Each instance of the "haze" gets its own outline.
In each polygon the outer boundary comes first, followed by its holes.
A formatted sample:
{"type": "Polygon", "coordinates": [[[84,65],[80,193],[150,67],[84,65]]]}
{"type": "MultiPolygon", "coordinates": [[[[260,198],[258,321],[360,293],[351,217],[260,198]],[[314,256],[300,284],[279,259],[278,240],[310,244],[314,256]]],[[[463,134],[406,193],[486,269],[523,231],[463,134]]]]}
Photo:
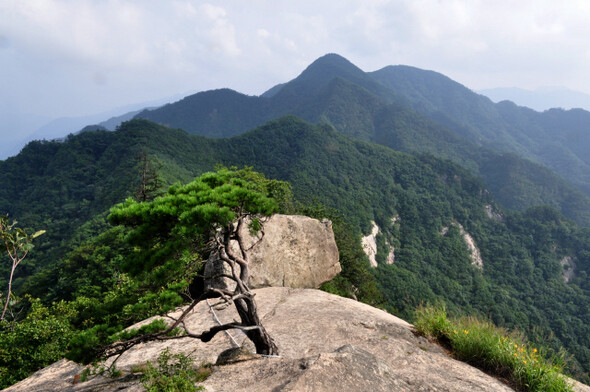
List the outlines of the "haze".
{"type": "Polygon", "coordinates": [[[131,104],[144,103],[203,90],[227,87],[249,94],[259,94],[276,84],[294,78],[312,61],[328,52],[339,53],[367,72],[392,64],[405,64],[440,72],[474,90],[501,87],[532,89],[549,85],[590,93],[590,50],[586,42],[590,34],[590,2],[520,1],[373,0],[360,2],[347,0],[335,2],[299,1],[201,1],[77,0],[3,0],[0,4],[0,136],[5,146],[32,134],[34,130],[54,118],[102,113],[131,104]]]}

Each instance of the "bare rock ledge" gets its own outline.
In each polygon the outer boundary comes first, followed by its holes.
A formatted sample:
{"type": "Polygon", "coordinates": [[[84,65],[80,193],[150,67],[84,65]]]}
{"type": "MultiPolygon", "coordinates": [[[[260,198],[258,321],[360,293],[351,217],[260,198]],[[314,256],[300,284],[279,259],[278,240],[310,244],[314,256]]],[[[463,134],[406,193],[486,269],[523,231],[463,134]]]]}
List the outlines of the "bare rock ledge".
{"type": "MultiPolygon", "coordinates": [[[[383,311],[355,301],[316,290],[271,287],[255,290],[260,315],[263,323],[279,347],[281,356],[277,358],[261,358],[215,367],[212,374],[202,385],[210,392],[266,391],[271,392],[336,391],[423,391],[474,392],[479,391],[500,392],[513,390],[501,382],[466,364],[452,359],[437,345],[414,335],[412,325],[383,311]]],[[[11,392],[86,391],[143,391],[137,376],[129,375],[133,367],[156,359],[161,350],[167,347],[174,353],[181,352],[195,358],[196,362],[215,362],[220,353],[232,347],[231,339],[224,334],[220,334],[211,342],[206,344],[192,340],[184,340],[148,343],[130,350],[117,361],[117,367],[128,375],[119,379],[97,376],[89,381],[73,384],[75,376],[84,368],[64,359],[5,390],[11,392]]],[[[197,332],[214,325],[213,315],[206,303],[201,303],[190,316],[188,320],[190,330],[197,332]]],[[[215,312],[223,323],[238,317],[232,307],[215,312]]],[[[249,348],[249,343],[238,331],[231,331],[232,336],[241,344],[249,348]]],[[[576,383],[575,391],[590,392],[590,387],[576,383]]]]}

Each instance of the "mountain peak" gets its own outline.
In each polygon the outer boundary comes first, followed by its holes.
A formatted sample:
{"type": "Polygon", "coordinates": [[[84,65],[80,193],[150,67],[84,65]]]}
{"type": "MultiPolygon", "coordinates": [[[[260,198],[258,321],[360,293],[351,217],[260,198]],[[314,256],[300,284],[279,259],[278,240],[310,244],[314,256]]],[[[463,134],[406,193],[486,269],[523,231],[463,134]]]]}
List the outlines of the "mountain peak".
{"type": "Polygon", "coordinates": [[[295,79],[287,83],[283,83],[275,86],[270,89],[261,95],[268,98],[280,93],[283,88],[289,86],[285,91],[291,91],[294,89],[298,92],[305,90],[306,91],[310,88],[317,92],[324,87],[335,77],[341,77],[346,79],[352,76],[357,78],[364,76],[364,72],[344,57],[334,53],[330,53],[320,57],[313,62],[295,79]]]}
{"type": "Polygon", "coordinates": [[[316,66],[331,66],[343,68],[352,68],[357,70],[363,72],[346,58],[338,54],[334,53],[329,53],[320,57],[310,64],[308,67],[309,68],[316,66]]]}
{"type": "Polygon", "coordinates": [[[345,58],[335,53],[329,53],[317,59],[312,63],[296,78],[287,83],[276,93],[276,97],[289,100],[293,96],[308,96],[315,95],[328,85],[334,78],[341,78],[358,85],[380,96],[389,96],[391,92],[385,92],[383,86],[358,67],[345,58]]]}
{"type": "Polygon", "coordinates": [[[352,78],[365,77],[365,73],[359,68],[343,57],[337,54],[331,53],[319,58],[309,65],[299,76],[296,80],[303,80],[314,81],[321,80],[327,83],[335,77],[342,77],[346,79],[352,78]]]}

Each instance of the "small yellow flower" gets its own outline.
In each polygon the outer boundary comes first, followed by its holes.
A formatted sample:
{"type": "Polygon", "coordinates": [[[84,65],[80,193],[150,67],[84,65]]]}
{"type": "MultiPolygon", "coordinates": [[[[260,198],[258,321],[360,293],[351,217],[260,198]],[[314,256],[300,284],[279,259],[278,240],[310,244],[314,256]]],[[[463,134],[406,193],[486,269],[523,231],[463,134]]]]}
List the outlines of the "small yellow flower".
{"type": "Polygon", "coordinates": [[[468,330],[464,330],[465,335],[466,334],[469,334],[469,331],[468,330]]]}
{"type": "Polygon", "coordinates": [[[527,364],[527,361],[525,360],[523,360],[523,364],[527,364]]]}
{"type": "Polygon", "coordinates": [[[533,353],[537,353],[537,349],[535,347],[533,350],[533,353]]]}
{"type": "Polygon", "coordinates": [[[514,347],[517,348],[519,346],[516,344],[514,344],[514,347]]]}
{"type": "Polygon", "coordinates": [[[514,356],[518,356],[518,354],[516,353],[514,353],[514,356]]]}

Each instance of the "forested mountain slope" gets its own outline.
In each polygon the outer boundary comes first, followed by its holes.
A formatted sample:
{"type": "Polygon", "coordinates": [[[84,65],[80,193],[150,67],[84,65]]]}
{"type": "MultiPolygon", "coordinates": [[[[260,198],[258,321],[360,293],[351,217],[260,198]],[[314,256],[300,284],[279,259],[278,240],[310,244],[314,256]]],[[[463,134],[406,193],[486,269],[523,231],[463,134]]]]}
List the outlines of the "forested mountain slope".
{"type": "Polygon", "coordinates": [[[581,229],[551,208],[541,207],[522,213],[504,211],[494,200],[482,182],[457,165],[428,155],[414,156],[348,137],[328,126],[311,126],[292,115],[230,139],[210,139],[167,128],[144,120],[136,120],[123,124],[117,132],[89,131],[69,138],[63,142],[33,142],[16,157],[0,162],[0,213],[10,212],[25,227],[48,230],[48,234],[31,255],[29,264],[19,269],[19,290],[57,301],[63,293],[54,290],[67,268],[86,263],[94,263],[87,272],[100,267],[100,261],[87,260],[97,242],[105,245],[108,236],[93,244],[87,240],[106,229],[103,212],[135,191],[140,181],[142,152],[148,156],[164,183],[185,182],[220,163],[226,165],[248,165],[272,178],[289,181],[298,200],[306,204],[320,203],[339,210],[357,232],[369,233],[374,222],[381,229],[376,239],[379,265],[374,271],[386,300],[385,307],[411,320],[413,309],[422,302],[445,301],[451,311],[481,314],[504,326],[517,327],[535,340],[544,341],[556,349],[563,345],[575,356],[576,374],[590,370],[590,230],[581,229]],[[462,230],[468,232],[481,253],[483,268],[475,267],[462,230]],[[392,249],[395,254],[395,264],[384,263],[392,249]],[[60,264],[67,252],[83,245],[67,258],[68,263],[60,264]],[[564,273],[570,271],[566,282],[564,273]]]}
{"type": "Polygon", "coordinates": [[[587,151],[590,146],[590,114],[584,111],[552,111],[540,113],[505,102],[497,104],[440,74],[406,66],[387,67],[378,71],[366,73],[342,57],[331,53],[315,61],[294,80],[274,87],[260,97],[251,97],[227,89],[203,92],[157,109],[140,113],[136,118],[143,118],[205,136],[218,137],[231,137],[284,115],[294,114],[312,123],[329,124],[340,132],[353,137],[382,144],[400,151],[426,153],[453,160],[482,178],[491,192],[509,208],[521,210],[540,204],[551,205],[580,224],[590,227],[590,168],[587,151]],[[564,182],[555,172],[572,183],[564,182]],[[533,165],[525,159],[529,159],[539,164],[533,165]],[[511,168],[505,166],[507,162],[515,165],[511,168]]]}
{"type": "Polygon", "coordinates": [[[588,150],[590,146],[590,112],[580,109],[569,110],[553,109],[540,113],[525,107],[520,107],[509,101],[505,101],[495,104],[486,97],[475,93],[465,87],[438,73],[407,66],[389,66],[369,74],[386,86],[409,100],[414,109],[453,129],[474,143],[501,151],[512,152],[546,166],[590,194],[590,166],[588,150]]]}

